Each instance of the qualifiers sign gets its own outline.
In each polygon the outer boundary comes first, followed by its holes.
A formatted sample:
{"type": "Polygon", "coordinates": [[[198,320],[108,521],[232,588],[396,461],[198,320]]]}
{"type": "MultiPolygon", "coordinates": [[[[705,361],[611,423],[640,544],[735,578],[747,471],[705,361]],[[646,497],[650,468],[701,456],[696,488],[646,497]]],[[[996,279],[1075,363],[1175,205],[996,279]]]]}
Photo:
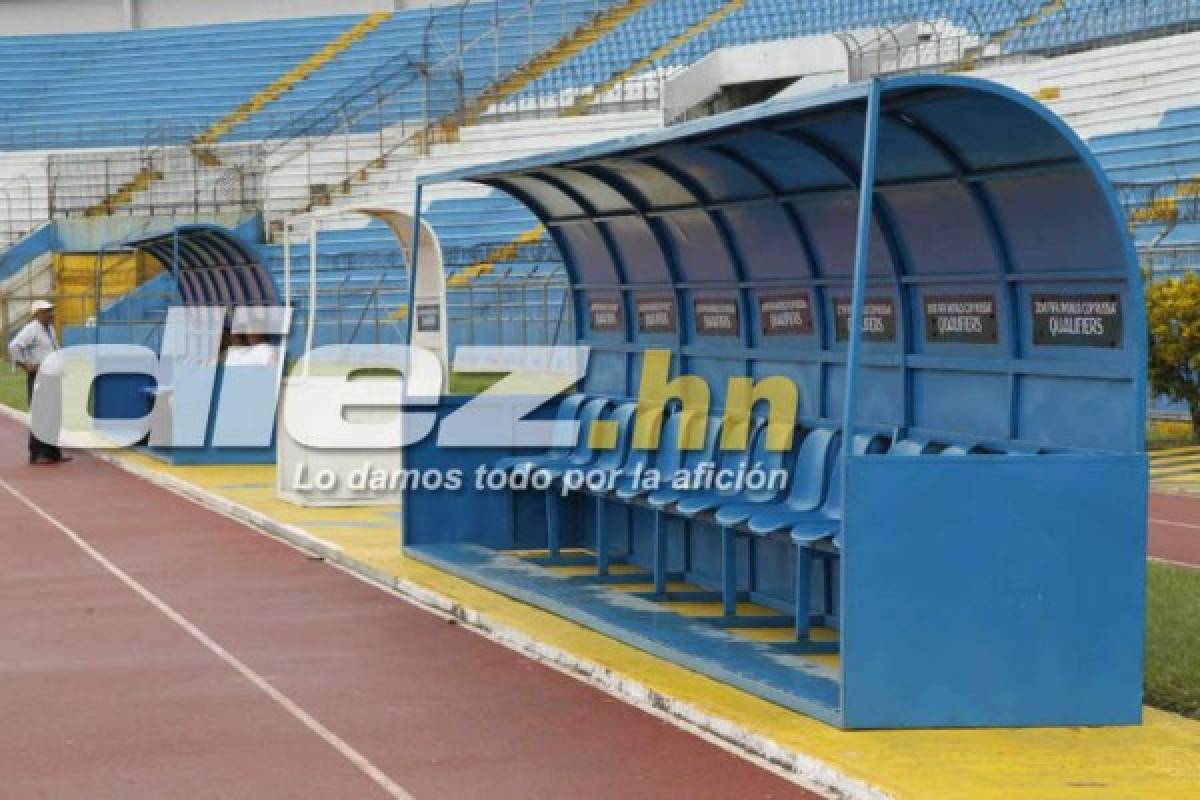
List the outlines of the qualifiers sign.
{"type": "Polygon", "coordinates": [[[638,319],[639,331],[643,333],[675,333],[677,329],[675,302],[672,296],[644,296],[638,298],[636,303],[638,319]]]}
{"type": "Polygon", "coordinates": [[[763,295],[758,296],[759,315],[762,334],[767,336],[778,335],[812,335],[814,327],[811,295],[806,290],[786,293],[763,295]]]}
{"type": "MultiPolygon", "coordinates": [[[[890,297],[869,297],[864,300],[862,327],[862,340],[870,342],[894,342],[896,338],[896,324],[894,299],[890,297]]],[[[837,341],[848,341],[852,306],[851,297],[842,297],[833,299],[835,314],[837,341]]]]}
{"type": "Polygon", "coordinates": [[[693,308],[697,334],[716,336],[737,336],[739,332],[739,307],[736,297],[730,296],[693,297],[693,308]]]}
{"type": "Polygon", "coordinates": [[[590,325],[591,331],[603,332],[618,331],[622,329],[623,323],[623,312],[620,298],[591,298],[588,303],[590,325]]]}
{"type": "Polygon", "coordinates": [[[1075,346],[1112,348],[1120,346],[1123,335],[1123,314],[1120,296],[1115,294],[1034,294],[1031,299],[1034,344],[1041,346],[1075,346]]]}
{"type": "Polygon", "coordinates": [[[436,304],[418,304],[416,309],[417,313],[417,332],[439,332],[441,328],[441,322],[440,307],[436,304]]]}
{"type": "Polygon", "coordinates": [[[996,344],[998,340],[997,314],[995,296],[991,294],[972,294],[968,295],[926,295],[923,300],[926,342],[935,343],[996,344]]]}

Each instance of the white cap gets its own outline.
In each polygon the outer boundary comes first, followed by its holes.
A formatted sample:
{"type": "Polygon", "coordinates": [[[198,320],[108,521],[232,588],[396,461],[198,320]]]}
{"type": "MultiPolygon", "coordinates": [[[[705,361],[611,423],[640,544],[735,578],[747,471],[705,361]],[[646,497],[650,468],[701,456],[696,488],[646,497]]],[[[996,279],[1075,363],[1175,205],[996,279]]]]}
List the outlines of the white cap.
{"type": "Polygon", "coordinates": [[[43,300],[38,300],[33,303],[31,307],[31,313],[36,313],[43,310],[51,310],[55,307],[53,303],[43,300]]]}

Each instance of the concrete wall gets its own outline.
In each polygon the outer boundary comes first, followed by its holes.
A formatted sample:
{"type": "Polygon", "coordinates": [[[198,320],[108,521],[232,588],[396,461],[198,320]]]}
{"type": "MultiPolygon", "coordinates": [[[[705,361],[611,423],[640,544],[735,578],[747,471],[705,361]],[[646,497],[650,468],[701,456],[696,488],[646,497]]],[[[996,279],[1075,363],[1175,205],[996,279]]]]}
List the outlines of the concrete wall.
{"type": "Polygon", "coordinates": [[[353,14],[410,7],[426,7],[429,0],[205,0],[201,3],[194,0],[0,0],[0,35],[14,35],[106,31],[299,17],[353,14]]]}
{"type": "Polygon", "coordinates": [[[665,103],[667,119],[672,119],[716,96],[726,87],[765,81],[777,81],[790,78],[803,82],[806,90],[844,83],[847,79],[848,59],[845,46],[834,36],[814,36],[795,39],[756,43],[725,48],[715,51],[668,79],[665,88],[665,103]]]}

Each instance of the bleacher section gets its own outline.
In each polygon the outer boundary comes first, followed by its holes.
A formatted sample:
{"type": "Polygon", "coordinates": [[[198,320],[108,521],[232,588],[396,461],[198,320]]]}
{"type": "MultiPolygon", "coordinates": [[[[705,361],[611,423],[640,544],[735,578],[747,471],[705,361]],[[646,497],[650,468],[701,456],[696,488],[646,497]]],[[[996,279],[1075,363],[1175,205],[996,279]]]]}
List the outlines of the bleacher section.
{"type": "MultiPolygon", "coordinates": [[[[909,23],[939,21],[970,33],[987,52],[1035,51],[1112,37],[1149,27],[1162,28],[1200,14],[1200,4],[1159,2],[1140,4],[1114,4],[1099,0],[916,0],[797,3],[792,0],[676,0],[648,5],[602,40],[536,82],[504,108],[537,107],[547,95],[561,95],[569,106],[584,89],[601,97],[632,64],[653,55],[652,66],[668,70],[692,63],[720,47],[909,23]],[[672,48],[663,48],[684,31],[723,10],[730,10],[727,16],[713,19],[713,24],[672,48]]],[[[654,91],[653,83],[626,88],[625,94],[654,91]]],[[[974,66],[974,60],[957,65],[963,68],[974,66]]]]}
{"type": "MultiPolygon", "coordinates": [[[[368,202],[408,209],[417,176],[636,133],[662,125],[659,92],[661,77],[725,46],[921,21],[968,33],[970,57],[943,64],[944,68],[971,69],[997,53],[1027,51],[1031,63],[979,71],[1045,100],[1088,140],[1122,193],[1140,246],[1166,264],[1200,263],[1186,252],[1200,249],[1200,34],[1185,34],[1043,59],[1037,53],[1200,19],[1200,0],[1114,4],[1093,0],[911,0],[796,3],[792,0],[502,0],[384,13],[98,34],[0,38],[0,253],[55,212],[45,159],[88,161],[75,172],[53,173],[54,191],[71,201],[70,214],[158,214],[203,210],[250,214],[261,209],[268,224],[307,208],[368,202]],[[216,195],[243,179],[233,201],[216,195]]],[[[450,188],[426,199],[429,218],[447,250],[450,291],[492,290],[505,279],[542,278],[554,269],[545,232],[513,200],[450,188]]],[[[321,267],[331,296],[402,283],[403,263],[389,230],[348,218],[320,234],[321,267]]],[[[262,247],[264,262],[279,275],[283,250],[277,243],[262,247]]],[[[292,250],[298,273],[308,268],[305,247],[292,250]]]]}
{"type": "Polygon", "coordinates": [[[984,71],[982,75],[1039,97],[1085,138],[1119,192],[1145,263],[1163,274],[1200,266],[1200,32],[1111,47],[1045,61],[984,71]]]}
{"type": "MultiPolygon", "coordinates": [[[[199,132],[272,83],[280,75],[298,68],[327,44],[362,20],[360,16],[333,17],[97,34],[0,38],[1,99],[6,110],[0,120],[0,145],[6,149],[29,149],[139,145],[164,133],[177,132],[176,141],[199,132]]],[[[348,58],[341,69],[322,74],[319,84],[347,83],[369,64],[348,58]]],[[[312,102],[310,91],[295,90],[277,101],[273,114],[300,111],[312,102]]],[[[259,135],[270,127],[245,126],[243,136],[259,135]]]]}
{"type": "Polygon", "coordinates": [[[306,133],[330,100],[359,100],[373,108],[378,98],[364,91],[388,77],[392,93],[408,82],[407,91],[389,96],[383,115],[363,115],[355,129],[371,130],[407,117],[439,118],[548,47],[612,3],[593,0],[570,0],[543,4],[532,26],[526,0],[504,0],[494,3],[417,9],[368,17],[356,15],[108,33],[0,38],[0,146],[5,150],[139,145],[170,133],[173,142],[208,133],[207,139],[262,139],[306,133]],[[431,97],[415,80],[419,69],[443,66],[431,97]],[[452,73],[462,68],[461,94],[452,73]],[[460,65],[456,53],[460,44],[468,46],[460,65]]]}

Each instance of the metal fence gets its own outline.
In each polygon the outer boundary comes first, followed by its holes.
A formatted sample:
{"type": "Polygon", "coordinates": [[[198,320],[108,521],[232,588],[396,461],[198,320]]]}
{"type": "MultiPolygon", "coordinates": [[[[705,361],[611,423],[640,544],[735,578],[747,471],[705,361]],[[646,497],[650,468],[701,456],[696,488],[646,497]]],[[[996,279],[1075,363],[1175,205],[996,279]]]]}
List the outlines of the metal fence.
{"type": "Polygon", "coordinates": [[[51,154],[47,161],[48,212],[51,218],[123,214],[142,215],[238,211],[243,212],[258,209],[264,201],[264,146],[257,144],[206,145],[178,145],[51,154]]]}
{"type": "Polygon", "coordinates": [[[476,280],[467,286],[448,290],[447,297],[448,331],[451,349],[458,345],[531,346],[565,345],[574,342],[574,313],[568,286],[562,271],[519,273],[507,271],[491,276],[489,280],[476,280]]]}
{"type": "Polygon", "coordinates": [[[1140,248],[1138,252],[1140,263],[1151,281],[1180,277],[1186,273],[1200,271],[1200,243],[1172,246],[1152,246],[1140,248]]]}

